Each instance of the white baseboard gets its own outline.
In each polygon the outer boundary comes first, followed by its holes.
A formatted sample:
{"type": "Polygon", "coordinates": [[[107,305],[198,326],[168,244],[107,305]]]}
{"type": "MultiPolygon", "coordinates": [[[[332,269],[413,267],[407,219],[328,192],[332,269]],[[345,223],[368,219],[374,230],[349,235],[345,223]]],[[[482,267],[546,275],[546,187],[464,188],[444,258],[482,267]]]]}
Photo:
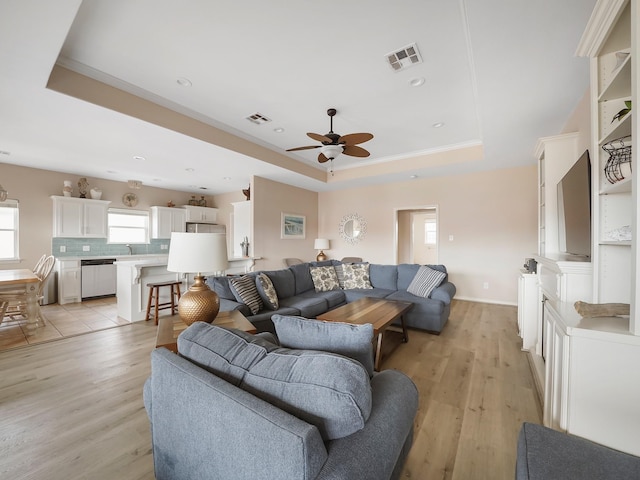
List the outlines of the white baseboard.
{"type": "Polygon", "coordinates": [[[474,298],[455,295],[454,300],[472,301],[473,302],[484,303],[517,307],[517,303],[501,301],[482,298],[474,298]]]}

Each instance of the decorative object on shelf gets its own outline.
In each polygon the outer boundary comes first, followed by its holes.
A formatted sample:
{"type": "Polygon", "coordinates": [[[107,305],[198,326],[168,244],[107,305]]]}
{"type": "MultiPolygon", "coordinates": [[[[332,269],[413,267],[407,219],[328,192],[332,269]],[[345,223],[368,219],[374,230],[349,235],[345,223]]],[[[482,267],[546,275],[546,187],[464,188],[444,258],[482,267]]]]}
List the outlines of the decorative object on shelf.
{"type": "Polygon", "coordinates": [[[167,203],[167,207],[175,207],[175,203],[171,200],[168,202],[167,203]]]}
{"type": "Polygon", "coordinates": [[[243,240],[240,244],[240,245],[242,249],[242,253],[243,257],[249,257],[249,244],[248,237],[245,236],[243,240]]]}
{"type": "Polygon", "coordinates": [[[68,180],[64,180],[66,181],[63,181],[63,196],[67,197],[71,197],[73,192],[72,181],[68,180]]]}
{"type": "Polygon", "coordinates": [[[615,53],[616,60],[616,64],[613,69],[612,73],[616,71],[624,64],[626,60],[629,56],[631,52],[629,51],[620,51],[615,53]]]}
{"type": "Polygon", "coordinates": [[[206,200],[204,195],[203,194],[198,202],[198,206],[204,207],[208,206],[206,204],[206,200]]]}
{"type": "Polygon", "coordinates": [[[127,183],[129,188],[132,189],[138,190],[141,189],[143,182],[138,180],[128,180],[127,183]]]}
{"type": "Polygon", "coordinates": [[[79,198],[86,198],[86,194],[87,194],[89,186],[87,179],[83,177],[79,179],[78,184],[79,194],[79,198]]]}
{"type": "Polygon", "coordinates": [[[306,216],[287,213],[281,213],[281,239],[305,239],[306,235],[306,216]]]}
{"type": "Polygon", "coordinates": [[[243,189],[242,192],[245,196],[247,201],[251,200],[250,199],[250,184],[249,187],[247,189],[243,189]]]}
{"type": "Polygon", "coordinates": [[[188,205],[191,206],[197,206],[198,204],[198,202],[194,195],[193,194],[188,202],[188,205]]]}
{"type": "Polygon", "coordinates": [[[367,227],[366,220],[356,213],[353,214],[345,215],[342,219],[339,226],[339,232],[341,237],[350,244],[354,245],[365,238],[367,227]]]}
{"type": "Polygon", "coordinates": [[[202,321],[210,323],[215,319],[219,311],[220,301],[218,295],[207,286],[204,279],[203,273],[214,274],[223,274],[228,267],[226,235],[219,233],[200,233],[172,232],[167,267],[169,272],[188,273],[194,273],[194,283],[181,297],[178,303],[178,313],[181,319],[185,324],[190,325],[196,321],[202,321]]]}
{"type": "Polygon", "coordinates": [[[623,242],[632,240],[632,231],[630,225],[626,225],[619,228],[608,231],[604,233],[604,240],[607,241],[623,242]]]}
{"type": "Polygon", "coordinates": [[[319,250],[317,257],[316,256],[317,261],[323,261],[327,260],[327,256],[323,250],[330,250],[330,243],[329,239],[317,238],[314,242],[314,249],[319,250]]]}
{"type": "Polygon", "coordinates": [[[6,201],[8,193],[7,190],[5,190],[0,184],[0,202],[2,202],[6,201]]]}
{"type": "Polygon", "coordinates": [[[123,204],[126,206],[130,207],[134,207],[136,206],[138,202],[138,198],[136,194],[134,193],[128,192],[123,195],[122,200],[123,204]]]}
{"type": "Polygon", "coordinates": [[[633,101],[629,100],[624,102],[626,107],[618,112],[613,118],[611,122],[612,123],[616,120],[621,121],[623,117],[629,113],[631,111],[632,107],[632,102],[633,101]]]}
{"type": "Polygon", "coordinates": [[[603,145],[602,149],[610,155],[604,167],[606,178],[612,185],[630,176],[632,171],[631,161],[632,157],[632,136],[626,136],[611,141],[603,145]]]}
{"type": "Polygon", "coordinates": [[[100,200],[102,196],[102,192],[100,188],[95,187],[90,189],[90,194],[92,199],[100,200]]]}
{"type": "Polygon", "coordinates": [[[613,303],[593,304],[580,301],[575,301],[574,306],[575,310],[583,317],[591,318],[596,317],[606,317],[626,315],[626,316],[630,315],[630,304],[620,303],[613,303]]]}

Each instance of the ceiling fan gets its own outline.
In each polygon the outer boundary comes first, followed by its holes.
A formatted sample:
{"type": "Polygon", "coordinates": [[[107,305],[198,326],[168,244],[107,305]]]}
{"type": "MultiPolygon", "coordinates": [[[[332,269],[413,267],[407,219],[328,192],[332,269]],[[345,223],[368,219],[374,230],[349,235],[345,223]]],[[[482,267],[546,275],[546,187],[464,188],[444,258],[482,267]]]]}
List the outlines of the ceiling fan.
{"type": "Polygon", "coordinates": [[[312,139],[321,142],[323,145],[316,145],[299,147],[285,150],[288,151],[294,151],[321,148],[321,152],[318,157],[318,160],[321,164],[334,159],[341,153],[347,155],[357,157],[367,157],[371,154],[367,150],[356,145],[363,143],[372,139],[373,135],[369,133],[355,133],[342,136],[333,132],[333,118],[337,112],[335,108],[329,108],[326,113],[330,118],[330,132],[324,135],[313,133],[306,133],[312,139]]]}

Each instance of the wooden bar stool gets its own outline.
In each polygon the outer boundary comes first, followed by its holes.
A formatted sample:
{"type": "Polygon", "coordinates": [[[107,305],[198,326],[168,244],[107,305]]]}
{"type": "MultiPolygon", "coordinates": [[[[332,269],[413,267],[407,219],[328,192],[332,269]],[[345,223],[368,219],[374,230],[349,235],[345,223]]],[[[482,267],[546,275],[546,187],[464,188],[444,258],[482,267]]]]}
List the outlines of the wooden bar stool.
{"type": "Polygon", "coordinates": [[[149,287],[149,294],[146,313],[146,320],[150,320],[151,309],[153,308],[154,310],[153,318],[155,319],[155,324],[158,325],[158,311],[171,308],[171,315],[177,314],[178,301],[181,296],[180,288],[181,282],[177,281],[169,281],[167,282],[148,283],[146,287],[149,287]],[[162,303],[160,301],[160,287],[170,287],[170,301],[162,303]]]}

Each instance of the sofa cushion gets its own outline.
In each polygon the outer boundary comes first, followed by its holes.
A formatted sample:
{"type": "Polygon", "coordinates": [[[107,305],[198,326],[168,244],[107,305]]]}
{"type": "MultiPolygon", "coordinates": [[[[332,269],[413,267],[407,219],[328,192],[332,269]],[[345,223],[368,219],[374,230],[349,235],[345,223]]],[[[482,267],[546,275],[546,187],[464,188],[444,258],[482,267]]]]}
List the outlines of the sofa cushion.
{"type": "Polygon", "coordinates": [[[256,287],[265,306],[272,310],[277,310],[279,306],[277,293],[269,277],[263,273],[258,273],[256,276],[256,287]]]}
{"type": "Polygon", "coordinates": [[[217,293],[220,299],[224,299],[237,301],[237,300],[230,286],[229,281],[231,277],[226,276],[222,277],[207,276],[205,280],[206,284],[214,291],[217,293]]]}
{"type": "Polygon", "coordinates": [[[370,282],[369,275],[369,263],[364,263],[362,264],[343,264],[344,282],[344,289],[368,289],[373,288],[370,282]]]}
{"type": "Polygon", "coordinates": [[[445,273],[435,270],[423,265],[418,270],[413,280],[407,289],[408,292],[420,297],[428,298],[433,290],[442,283],[446,275],[445,273]]]}
{"type": "Polygon", "coordinates": [[[357,325],[309,319],[297,316],[290,316],[274,315],[272,319],[281,346],[291,348],[321,350],[346,356],[359,362],[363,365],[370,377],[374,374],[374,368],[372,342],[374,330],[372,324],[357,325]]]}
{"type": "Polygon", "coordinates": [[[364,297],[381,298],[386,298],[395,293],[397,290],[390,290],[378,288],[374,288],[370,289],[357,289],[343,290],[348,304],[364,297]]]}
{"type": "Polygon", "coordinates": [[[234,277],[229,280],[232,291],[238,302],[245,303],[254,315],[263,308],[263,302],[257,290],[254,277],[250,275],[244,275],[240,277],[234,277]]]}
{"type": "Polygon", "coordinates": [[[329,308],[326,300],[322,296],[315,294],[312,296],[303,294],[279,300],[282,307],[289,307],[297,309],[300,315],[307,318],[314,318],[322,313],[326,312],[329,308]]]}
{"type": "Polygon", "coordinates": [[[314,285],[310,271],[310,263],[302,263],[290,266],[289,269],[293,274],[295,283],[295,295],[297,295],[304,292],[309,291],[314,289],[314,285]]]}
{"type": "Polygon", "coordinates": [[[313,282],[314,288],[316,292],[321,292],[335,290],[340,288],[334,266],[322,266],[320,267],[310,267],[310,272],[313,282]]]}
{"type": "Polygon", "coordinates": [[[298,296],[306,298],[310,297],[315,298],[323,298],[327,303],[327,308],[332,309],[342,305],[346,303],[346,299],[345,292],[341,289],[334,290],[323,292],[316,292],[313,290],[301,294],[298,296]]]}
{"type": "Polygon", "coordinates": [[[287,267],[287,269],[268,271],[261,272],[266,274],[271,280],[279,298],[280,299],[287,298],[295,295],[295,280],[294,275],[291,269],[287,267]]]}
{"type": "MultiPolygon", "coordinates": [[[[397,266],[398,271],[398,275],[397,290],[407,290],[409,286],[413,280],[420,267],[420,264],[401,264],[397,266]]],[[[446,267],[443,265],[433,265],[429,264],[428,266],[432,269],[447,273],[446,267]]]]}
{"type": "Polygon", "coordinates": [[[398,274],[396,265],[388,265],[370,264],[369,269],[369,273],[371,285],[375,288],[380,288],[390,290],[397,290],[397,282],[398,274]]]}
{"type": "Polygon", "coordinates": [[[371,412],[372,398],[369,377],[361,364],[346,357],[325,352],[282,348],[253,335],[236,330],[226,329],[202,322],[195,322],[181,333],[178,339],[178,352],[184,357],[231,383],[316,426],[326,441],[347,436],[363,428],[371,412]]]}

